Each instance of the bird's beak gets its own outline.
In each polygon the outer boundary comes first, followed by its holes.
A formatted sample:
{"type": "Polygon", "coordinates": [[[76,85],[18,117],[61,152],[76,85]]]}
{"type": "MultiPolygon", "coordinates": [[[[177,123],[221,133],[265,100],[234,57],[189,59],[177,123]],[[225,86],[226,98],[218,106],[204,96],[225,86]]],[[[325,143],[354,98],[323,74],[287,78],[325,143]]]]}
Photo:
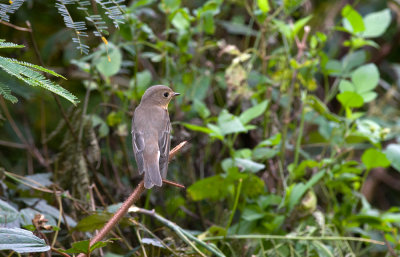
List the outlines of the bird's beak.
{"type": "Polygon", "coordinates": [[[172,96],[176,97],[174,96],[179,96],[181,94],[179,93],[175,92],[173,93],[174,95],[172,96]]]}

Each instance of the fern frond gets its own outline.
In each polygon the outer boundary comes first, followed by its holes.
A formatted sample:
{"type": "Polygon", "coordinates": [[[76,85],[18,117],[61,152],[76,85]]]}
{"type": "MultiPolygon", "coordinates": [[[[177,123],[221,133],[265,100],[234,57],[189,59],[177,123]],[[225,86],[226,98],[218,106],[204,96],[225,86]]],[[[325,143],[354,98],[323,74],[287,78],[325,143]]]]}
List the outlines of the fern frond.
{"type": "Polygon", "coordinates": [[[8,4],[0,4],[0,20],[2,20],[8,22],[9,22],[9,14],[11,14],[15,13],[15,11],[19,9],[24,2],[26,0],[14,0],[11,4],[7,5],[8,4]]]}
{"type": "Polygon", "coordinates": [[[59,13],[63,16],[64,22],[68,28],[69,28],[73,29],[77,37],[73,38],[73,42],[78,44],[77,49],[78,49],[82,52],[80,53],[88,54],[89,50],[88,46],[82,43],[82,41],[81,37],[86,37],[88,36],[86,32],[87,28],[85,22],[83,21],[74,22],[66,6],[66,5],[75,3],[75,0],[57,0],[57,2],[55,5],[58,10],[59,13]]]}
{"type": "Polygon", "coordinates": [[[4,98],[5,99],[13,103],[19,102],[18,101],[18,99],[14,96],[11,93],[11,91],[9,87],[5,84],[0,81],[0,96],[1,94],[4,98]]]}
{"type": "Polygon", "coordinates": [[[47,79],[40,73],[36,70],[44,71],[45,72],[50,71],[49,74],[56,73],[39,66],[28,63],[18,61],[14,59],[2,57],[0,55],[0,68],[10,75],[15,77],[19,79],[32,86],[36,86],[41,87],[63,97],[71,102],[75,105],[78,101],[78,99],[68,91],[57,84],[47,79]]]}
{"type": "Polygon", "coordinates": [[[5,40],[0,39],[0,48],[21,48],[25,47],[24,45],[20,45],[8,42],[3,41],[5,40]]]}
{"type": "Polygon", "coordinates": [[[121,5],[119,4],[124,2],[124,0],[96,0],[96,2],[107,12],[105,12],[108,17],[113,21],[115,27],[119,29],[119,24],[120,24],[124,23],[124,19],[123,14],[126,7],[125,5],[121,5]]]}
{"type": "Polygon", "coordinates": [[[6,59],[13,63],[16,63],[33,69],[46,73],[53,75],[53,76],[62,78],[66,80],[67,79],[63,76],[51,70],[45,68],[41,66],[25,62],[16,60],[15,59],[7,58],[6,59]]]}

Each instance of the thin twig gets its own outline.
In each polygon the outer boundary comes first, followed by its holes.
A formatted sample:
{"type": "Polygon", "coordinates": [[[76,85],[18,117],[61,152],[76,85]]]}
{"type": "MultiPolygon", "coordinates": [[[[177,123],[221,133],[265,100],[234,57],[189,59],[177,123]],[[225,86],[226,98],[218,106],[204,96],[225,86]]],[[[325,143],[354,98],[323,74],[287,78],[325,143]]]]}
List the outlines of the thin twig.
{"type": "Polygon", "coordinates": [[[58,250],[59,249],[57,249],[53,247],[52,246],[51,251],[52,251],[57,253],[65,257],[72,257],[66,253],[63,252],[58,250]]]}
{"type": "Polygon", "coordinates": [[[4,25],[8,26],[12,28],[20,31],[31,32],[31,29],[30,28],[26,28],[18,26],[15,25],[5,21],[1,20],[0,19],[0,23],[4,25]]]}
{"type": "Polygon", "coordinates": [[[185,186],[180,184],[166,179],[162,179],[163,183],[164,183],[180,188],[185,188],[185,186]]]}
{"type": "Polygon", "coordinates": [[[279,240],[291,240],[318,241],[316,240],[323,241],[352,241],[363,242],[381,245],[385,245],[385,243],[381,241],[371,239],[354,237],[327,236],[298,236],[272,235],[230,235],[226,236],[221,236],[207,237],[203,239],[205,241],[209,241],[229,239],[256,239],[279,240]]]}
{"type": "Polygon", "coordinates": [[[0,145],[2,145],[8,147],[22,149],[26,149],[27,147],[26,145],[18,143],[12,142],[1,140],[0,141],[0,145]]]}

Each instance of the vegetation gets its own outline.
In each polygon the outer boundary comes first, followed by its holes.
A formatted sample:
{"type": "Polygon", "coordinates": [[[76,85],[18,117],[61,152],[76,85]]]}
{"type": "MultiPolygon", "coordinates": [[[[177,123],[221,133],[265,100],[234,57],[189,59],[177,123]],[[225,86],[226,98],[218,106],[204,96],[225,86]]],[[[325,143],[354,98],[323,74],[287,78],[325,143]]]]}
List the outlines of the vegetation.
{"type": "Polygon", "coordinates": [[[266,0],[224,1],[139,0],[135,1],[75,1],[67,0],[27,2],[16,0],[0,4],[0,251],[1,256],[46,251],[50,254],[69,256],[81,253],[115,257],[128,255],[139,256],[398,256],[400,252],[400,201],[399,72],[397,44],[400,34],[399,26],[400,4],[396,1],[270,1],[266,0]],[[131,146],[130,124],[133,112],[146,88],[156,84],[168,85],[181,94],[169,107],[173,131],[172,146],[188,141],[170,163],[167,179],[186,186],[185,190],[168,185],[145,192],[130,211],[103,241],[89,245],[89,240],[113,215],[142,179],[137,173],[131,146]]]}

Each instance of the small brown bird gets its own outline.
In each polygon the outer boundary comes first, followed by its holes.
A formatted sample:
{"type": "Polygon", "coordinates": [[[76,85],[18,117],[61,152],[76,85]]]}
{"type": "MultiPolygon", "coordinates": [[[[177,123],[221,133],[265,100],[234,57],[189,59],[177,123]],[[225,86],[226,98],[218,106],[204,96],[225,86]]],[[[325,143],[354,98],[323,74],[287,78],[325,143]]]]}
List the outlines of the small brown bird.
{"type": "Polygon", "coordinates": [[[169,103],[173,97],[180,95],[170,88],[162,85],[156,85],[147,89],[142,97],[140,104],[135,110],[132,122],[132,143],[139,174],[144,174],[144,184],[145,188],[149,189],[155,186],[162,186],[162,178],[166,177],[168,166],[168,162],[170,147],[170,134],[171,128],[168,110],[167,109],[169,103]]]}

